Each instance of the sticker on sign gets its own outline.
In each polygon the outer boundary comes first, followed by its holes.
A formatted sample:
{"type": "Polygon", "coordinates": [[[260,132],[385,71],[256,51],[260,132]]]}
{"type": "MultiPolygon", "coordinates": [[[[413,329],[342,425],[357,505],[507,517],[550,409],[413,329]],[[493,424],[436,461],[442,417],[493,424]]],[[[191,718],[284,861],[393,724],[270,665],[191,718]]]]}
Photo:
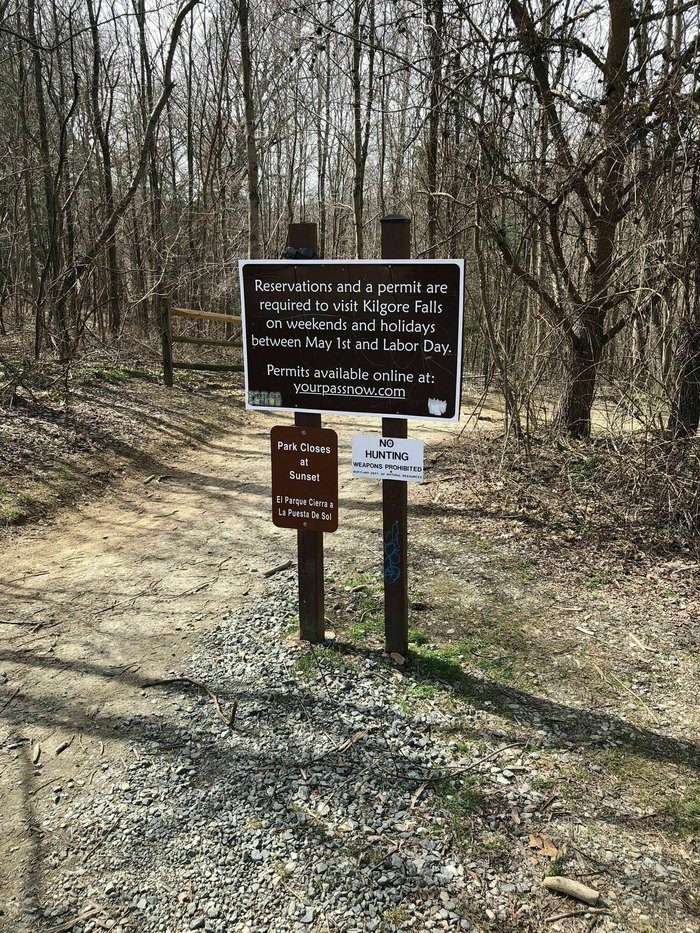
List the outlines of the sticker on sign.
{"type": "Polygon", "coordinates": [[[352,436],[352,476],[359,478],[384,479],[421,482],[423,478],[424,442],[420,440],[370,436],[352,436]]]}

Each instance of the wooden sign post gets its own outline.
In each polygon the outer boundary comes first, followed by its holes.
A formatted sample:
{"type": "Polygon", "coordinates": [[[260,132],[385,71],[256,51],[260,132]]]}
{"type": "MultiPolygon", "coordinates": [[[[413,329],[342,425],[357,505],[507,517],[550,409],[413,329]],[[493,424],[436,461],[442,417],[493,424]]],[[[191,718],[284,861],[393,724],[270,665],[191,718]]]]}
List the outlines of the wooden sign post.
{"type": "MultiPolygon", "coordinates": [[[[397,480],[383,480],[383,512],[385,627],[385,645],[388,652],[405,656],[408,648],[407,530],[407,483],[397,480]]],[[[381,219],[381,249],[382,259],[410,259],[410,218],[403,215],[389,215],[381,219]]],[[[382,418],[382,437],[407,438],[407,423],[406,419],[382,418]]]]}
{"type": "MultiPolygon", "coordinates": [[[[461,394],[462,316],[464,266],[461,260],[410,260],[410,218],[395,214],[382,219],[382,258],[378,260],[319,260],[316,256],[316,230],[314,224],[290,224],[288,243],[282,261],[241,260],[241,302],[243,318],[246,408],[273,411],[293,411],[296,430],[320,431],[322,412],[382,418],[382,433],[375,456],[371,443],[364,443],[364,460],[390,460],[389,450],[394,450],[394,468],[383,473],[383,553],[386,647],[389,652],[406,655],[408,638],[407,542],[407,480],[422,472],[422,452],[419,463],[411,460],[413,447],[407,440],[407,418],[458,422],[461,394]]],[[[297,526],[299,557],[299,596],[301,637],[315,643],[324,638],[322,531],[331,528],[297,526]]]]}
{"type": "MultiPolygon", "coordinates": [[[[300,639],[316,644],[322,642],[325,637],[323,532],[298,528],[297,535],[300,639]]],[[[287,245],[289,249],[300,249],[311,248],[316,255],[318,247],[316,223],[293,223],[288,226],[287,245]]],[[[322,425],[321,414],[298,411],[295,415],[295,426],[304,428],[319,429],[322,425]]]]}

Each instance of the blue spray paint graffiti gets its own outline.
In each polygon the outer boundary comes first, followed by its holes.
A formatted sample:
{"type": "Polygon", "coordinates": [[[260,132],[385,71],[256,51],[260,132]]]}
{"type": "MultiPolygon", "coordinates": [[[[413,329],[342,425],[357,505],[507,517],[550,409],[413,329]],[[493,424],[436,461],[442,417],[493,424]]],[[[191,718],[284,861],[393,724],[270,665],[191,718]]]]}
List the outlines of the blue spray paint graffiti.
{"type": "Polygon", "coordinates": [[[401,557],[399,527],[398,522],[395,521],[392,525],[390,530],[385,534],[384,547],[384,578],[387,583],[392,584],[397,583],[401,576],[400,561],[401,557]]]}

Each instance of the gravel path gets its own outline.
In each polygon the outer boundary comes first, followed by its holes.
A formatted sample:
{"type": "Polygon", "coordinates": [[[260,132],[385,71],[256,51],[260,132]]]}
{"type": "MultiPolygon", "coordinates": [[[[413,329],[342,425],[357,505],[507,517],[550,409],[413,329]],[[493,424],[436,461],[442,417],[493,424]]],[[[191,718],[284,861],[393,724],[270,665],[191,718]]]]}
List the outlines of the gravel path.
{"type": "MultiPolygon", "coordinates": [[[[309,654],[289,637],[290,621],[296,611],[292,572],[271,581],[267,594],[228,616],[204,641],[187,674],[217,687],[217,696],[234,695],[239,699],[235,727],[229,731],[206,694],[193,703],[182,700],[181,684],[151,688],[159,694],[154,717],[143,722],[144,743],[122,770],[106,767],[90,787],[57,812],[57,824],[68,829],[65,846],[52,860],[64,862],[64,888],[53,893],[60,906],[44,912],[55,923],[78,914],[92,901],[105,907],[105,927],[118,931],[235,930],[243,931],[342,930],[416,929],[473,929],[458,905],[466,886],[465,867],[444,838],[434,834],[432,816],[420,803],[429,782],[459,765],[454,750],[431,734],[445,719],[436,712],[419,718],[402,712],[396,671],[378,658],[349,659],[323,650],[309,654]]],[[[229,714],[230,699],[219,701],[225,717],[229,714]]],[[[99,929],[94,920],[87,920],[83,930],[99,929]]]]}
{"type": "MultiPolygon", "coordinates": [[[[503,720],[465,702],[458,708],[428,699],[407,703],[420,684],[381,654],[330,643],[311,652],[294,637],[296,606],[294,573],[272,577],[262,594],[229,614],[204,638],[184,675],[209,686],[219,702],[184,680],[148,687],[154,714],[124,720],[125,730],[138,726],[142,738],[120,764],[103,764],[90,782],[76,781],[54,788],[54,812],[43,824],[51,877],[41,917],[29,910],[26,928],[85,933],[105,929],[123,933],[175,933],[191,930],[290,933],[294,931],[484,930],[631,929],[606,911],[584,915],[580,904],[548,900],[547,913],[581,914],[583,927],[542,922],[544,863],[527,857],[531,836],[559,805],[535,789],[540,754],[531,748],[496,727],[503,720]],[[455,725],[473,735],[469,746],[453,740],[455,725]],[[459,834],[459,821],[470,821],[469,846],[459,834]],[[470,780],[478,778],[482,796],[469,797],[470,780]],[[225,725],[237,701],[234,728],[225,725]],[[462,788],[458,809],[452,790],[462,788]]],[[[643,918],[645,891],[640,891],[635,910],[643,918]]]]}

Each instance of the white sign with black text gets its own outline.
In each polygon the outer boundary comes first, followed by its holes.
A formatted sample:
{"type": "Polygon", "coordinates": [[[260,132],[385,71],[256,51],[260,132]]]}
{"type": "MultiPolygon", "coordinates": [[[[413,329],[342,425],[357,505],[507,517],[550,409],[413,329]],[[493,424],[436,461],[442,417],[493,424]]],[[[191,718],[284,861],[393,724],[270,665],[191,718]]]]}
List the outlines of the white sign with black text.
{"type": "Polygon", "coordinates": [[[424,442],[420,440],[370,436],[352,436],[352,476],[359,478],[384,479],[421,482],[423,478],[424,442]]]}

